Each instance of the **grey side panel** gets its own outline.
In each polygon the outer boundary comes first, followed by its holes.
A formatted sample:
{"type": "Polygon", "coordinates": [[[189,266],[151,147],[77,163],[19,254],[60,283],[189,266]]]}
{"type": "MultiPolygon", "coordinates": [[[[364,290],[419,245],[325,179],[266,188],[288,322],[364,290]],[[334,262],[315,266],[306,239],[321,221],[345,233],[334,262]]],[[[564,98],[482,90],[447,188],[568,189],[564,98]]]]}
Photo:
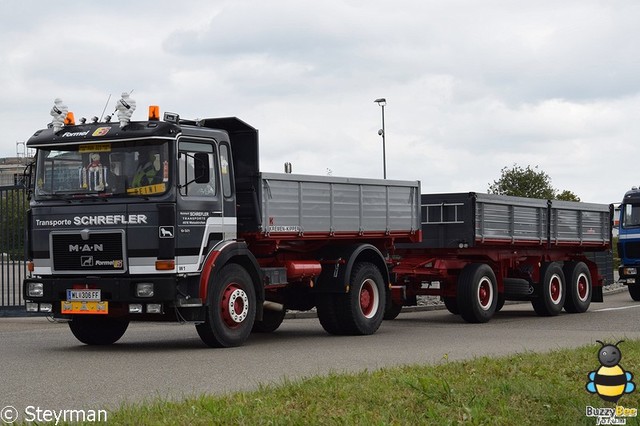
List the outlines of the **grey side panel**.
{"type": "Polygon", "coordinates": [[[475,216],[475,223],[476,240],[482,242],[488,239],[495,240],[507,240],[513,242],[528,242],[547,243],[547,213],[548,205],[546,200],[484,194],[475,194],[476,203],[475,216]]]}
{"type": "Polygon", "coordinates": [[[605,205],[563,201],[553,200],[551,203],[551,227],[550,242],[553,244],[560,244],[566,242],[597,243],[608,243],[611,239],[611,223],[609,206],[605,205]]]}
{"type": "Polygon", "coordinates": [[[327,234],[340,233],[417,231],[419,227],[418,206],[419,182],[414,182],[322,177],[264,173],[262,177],[262,195],[261,204],[263,231],[268,234],[281,233],[322,233],[327,234]]]}

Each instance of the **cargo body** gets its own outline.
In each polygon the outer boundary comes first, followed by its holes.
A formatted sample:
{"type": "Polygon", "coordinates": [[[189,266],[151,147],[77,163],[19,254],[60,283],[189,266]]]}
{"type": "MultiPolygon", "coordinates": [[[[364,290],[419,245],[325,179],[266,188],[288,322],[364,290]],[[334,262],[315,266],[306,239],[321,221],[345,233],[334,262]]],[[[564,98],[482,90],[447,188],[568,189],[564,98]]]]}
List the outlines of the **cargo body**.
{"type": "Polygon", "coordinates": [[[570,312],[584,312],[592,301],[602,301],[602,285],[613,277],[601,275],[596,254],[605,253],[605,258],[610,257],[611,229],[611,208],[605,205],[549,200],[543,200],[475,193],[422,194],[421,205],[422,229],[423,241],[416,244],[398,244],[396,252],[396,261],[393,271],[393,300],[387,316],[392,317],[400,305],[416,304],[419,295],[435,295],[441,297],[450,311],[471,322],[485,322],[504,305],[505,300],[518,300],[531,301],[536,312],[542,315],[556,315],[563,307],[570,312]]]}

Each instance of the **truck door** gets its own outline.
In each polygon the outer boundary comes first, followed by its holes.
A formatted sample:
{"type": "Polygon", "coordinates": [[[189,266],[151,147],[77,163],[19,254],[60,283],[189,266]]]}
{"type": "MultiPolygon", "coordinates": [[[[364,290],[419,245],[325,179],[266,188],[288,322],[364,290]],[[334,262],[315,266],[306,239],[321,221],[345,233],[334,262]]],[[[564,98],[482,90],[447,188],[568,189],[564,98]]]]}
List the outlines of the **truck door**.
{"type": "Polygon", "coordinates": [[[177,270],[182,273],[197,271],[201,262],[211,246],[225,238],[223,195],[223,190],[218,149],[216,142],[212,139],[189,137],[183,137],[178,140],[178,185],[177,208],[176,256],[177,270]]]}

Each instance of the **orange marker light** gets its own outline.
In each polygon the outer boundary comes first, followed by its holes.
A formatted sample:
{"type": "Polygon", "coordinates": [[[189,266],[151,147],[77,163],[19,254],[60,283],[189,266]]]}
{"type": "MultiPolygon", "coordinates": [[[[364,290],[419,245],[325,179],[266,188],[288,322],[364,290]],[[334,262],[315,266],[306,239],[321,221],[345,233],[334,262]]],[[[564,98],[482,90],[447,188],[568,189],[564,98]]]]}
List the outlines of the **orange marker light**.
{"type": "Polygon", "coordinates": [[[158,260],[155,262],[155,266],[156,270],[174,270],[175,268],[175,260],[158,260]]]}
{"type": "Polygon", "coordinates": [[[148,117],[149,121],[159,121],[159,106],[155,105],[151,105],[150,107],[149,105],[149,113],[148,117]]]}
{"type": "Polygon", "coordinates": [[[70,111],[69,111],[64,121],[64,125],[75,125],[75,120],[74,113],[70,111]]]}

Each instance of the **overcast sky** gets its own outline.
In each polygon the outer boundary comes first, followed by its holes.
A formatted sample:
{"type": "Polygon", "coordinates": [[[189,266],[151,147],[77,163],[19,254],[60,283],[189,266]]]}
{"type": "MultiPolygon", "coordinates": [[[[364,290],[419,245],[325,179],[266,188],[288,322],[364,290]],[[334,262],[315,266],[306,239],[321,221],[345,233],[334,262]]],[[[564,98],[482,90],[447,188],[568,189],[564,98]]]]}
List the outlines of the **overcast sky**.
{"type": "Polygon", "coordinates": [[[109,113],[122,91],[132,90],[138,107],[133,119],[145,119],[150,103],[187,118],[237,116],[260,130],[262,170],[281,172],[285,161],[293,163],[293,173],[382,178],[381,109],[373,100],[384,96],[388,179],[421,180],[423,192],[485,192],[506,165],[537,166],[551,176],[554,188],[571,190],[584,201],[604,203],[619,202],[627,189],[640,184],[640,5],[638,1],[543,0],[535,1],[322,0],[146,1],[119,2],[0,0],[0,157],[16,155],[16,142],[25,140],[52,120],[49,112],[56,97],[61,97],[77,117],[100,115],[110,94],[109,113]]]}

